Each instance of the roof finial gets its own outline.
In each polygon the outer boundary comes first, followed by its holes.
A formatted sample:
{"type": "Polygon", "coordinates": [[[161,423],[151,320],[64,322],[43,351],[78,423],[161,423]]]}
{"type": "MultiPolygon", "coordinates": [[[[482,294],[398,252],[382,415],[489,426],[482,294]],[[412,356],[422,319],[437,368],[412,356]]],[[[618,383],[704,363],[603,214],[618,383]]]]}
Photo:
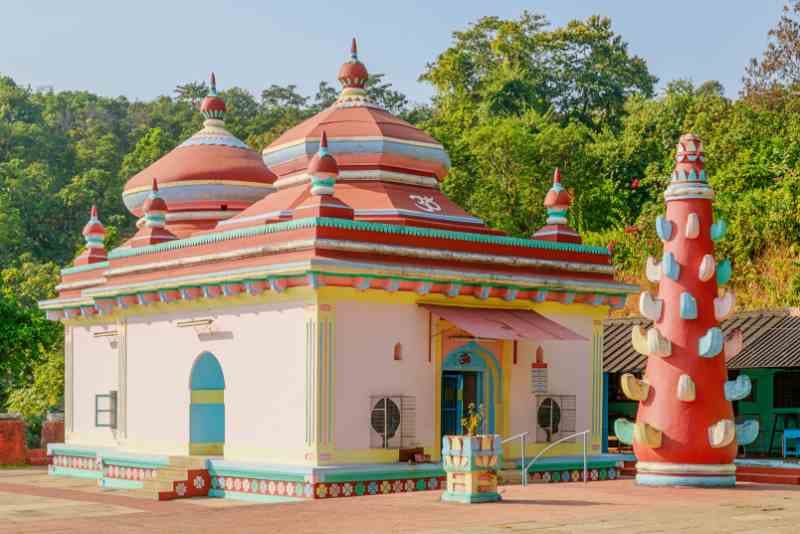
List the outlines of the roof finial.
{"type": "Polygon", "coordinates": [[[99,219],[96,205],[92,205],[90,212],[90,218],[82,232],[86,242],[86,248],[82,254],[75,260],[75,265],[84,265],[107,260],[107,254],[104,245],[105,229],[99,219]]]}
{"type": "Polygon", "coordinates": [[[354,36],[351,43],[351,56],[350,60],[344,63],[340,69],[337,77],[343,87],[342,97],[362,97],[366,94],[364,90],[369,76],[366,68],[362,62],[358,59],[357,50],[357,42],[354,36]]]}
{"type": "Polygon", "coordinates": [[[330,153],[328,149],[328,144],[327,135],[324,130],[321,135],[320,146],[318,151],[309,163],[307,172],[311,177],[311,191],[312,195],[333,195],[335,183],[339,173],[338,165],[335,159],[330,153]]]}
{"type": "Polygon", "coordinates": [[[208,95],[212,96],[217,96],[216,81],[214,72],[212,71],[210,75],[210,79],[209,83],[210,87],[208,95]]]}
{"type": "Polygon", "coordinates": [[[166,214],[168,210],[167,202],[160,196],[157,179],[153,178],[151,191],[146,200],[143,206],[143,210],[145,214],[145,226],[152,228],[164,228],[166,224],[166,214]]]}
{"type": "Polygon", "coordinates": [[[540,239],[554,241],[580,243],[581,239],[579,235],[573,229],[568,226],[567,214],[572,201],[571,196],[561,183],[561,175],[559,167],[554,169],[552,185],[547,194],[543,203],[547,211],[546,226],[537,231],[534,235],[534,239],[540,239]]]}
{"type": "Polygon", "coordinates": [[[216,78],[214,72],[211,72],[209,79],[209,89],[208,94],[201,103],[200,110],[206,120],[213,119],[223,121],[226,110],[226,106],[224,100],[218,95],[216,85],[216,78]]]}

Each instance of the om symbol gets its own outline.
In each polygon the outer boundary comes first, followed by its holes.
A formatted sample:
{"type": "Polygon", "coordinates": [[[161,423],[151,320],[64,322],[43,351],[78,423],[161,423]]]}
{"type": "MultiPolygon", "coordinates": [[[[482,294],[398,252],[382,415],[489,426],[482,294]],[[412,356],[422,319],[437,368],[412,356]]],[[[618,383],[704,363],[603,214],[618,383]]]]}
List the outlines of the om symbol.
{"type": "Polygon", "coordinates": [[[438,212],[442,210],[441,206],[440,206],[432,196],[409,195],[409,198],[414,201],[417,207],[422,210],[428,212],[438,212]]]}

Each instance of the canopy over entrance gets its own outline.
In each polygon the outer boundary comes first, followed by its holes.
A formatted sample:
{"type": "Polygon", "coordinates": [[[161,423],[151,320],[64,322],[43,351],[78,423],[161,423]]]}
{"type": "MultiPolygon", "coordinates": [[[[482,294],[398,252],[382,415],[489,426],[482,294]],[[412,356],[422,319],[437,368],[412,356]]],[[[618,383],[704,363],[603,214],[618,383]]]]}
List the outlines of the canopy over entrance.
{"type": "Polygon", "coordinates": [[[580,340],[586,340],[586,338],[548,318],[534,311],[526,310],[511,310],[480,308],[464,308],[424,304],[421,306],[477,337],[490,339],[513,340],[534,340],[538,341],[555,340],[571,341],[580,340]]]}

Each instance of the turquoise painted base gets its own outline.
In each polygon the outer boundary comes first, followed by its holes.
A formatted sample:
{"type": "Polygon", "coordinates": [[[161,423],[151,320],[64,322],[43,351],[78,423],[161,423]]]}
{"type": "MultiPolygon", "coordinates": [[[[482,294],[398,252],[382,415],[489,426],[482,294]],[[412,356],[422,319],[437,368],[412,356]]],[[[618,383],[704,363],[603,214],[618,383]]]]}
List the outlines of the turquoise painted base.
{"type": "Polygon", "coordinates": [[[735,487],[736,479],[735,475],[713,476],[677,476],[644,474],[636,474],[636,483],[643,486],[676,487],[735,487]]]}
{"type": "Polygon", "coordinates": [[[50,466],[47,472],[51,475],[64,476],[68,476],[80,478],[94,479],[98,479],[102,478],[102,471],[93,471],[82,469],[78,469],[56,466],[50,466]]]}
{"type": "Polygon", "coordinates": [[[475,494],[457,493],[446,491],[442,494],[441,500],[445,502],[470,503],[475,503],[496,502],[501,500],[501,496],[495,492],[479,493],[475,494]]]}
{"type": "Polygon", "coordinates": [[[262,495],[249,493],[228,491],[219,489],[210,489],[208,493],[209,497],[213,497],[255,502],[264,503],[285,503],[311,501],[310,499],[306,499],[281,496],[262,495]]]}
{"type": "Polygon", "coordinates": [[[139,489],[143,488],[143,482],[139,481],[109,478],[101,478],[100,483],[101,487],[105,488],[114,489],[139,489]]]}

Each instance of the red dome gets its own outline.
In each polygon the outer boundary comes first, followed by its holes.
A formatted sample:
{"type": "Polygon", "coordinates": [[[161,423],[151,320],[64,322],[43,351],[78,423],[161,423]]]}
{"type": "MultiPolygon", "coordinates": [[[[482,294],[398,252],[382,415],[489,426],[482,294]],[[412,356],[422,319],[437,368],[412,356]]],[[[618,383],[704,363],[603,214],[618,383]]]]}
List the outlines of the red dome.
{"type": "Polygon", "coordinates": [[[204,97],[200,107],[201,112],[205,113],[212,112],[226,112],[226,107],[225,103],[223,99],[219,97],[214,95],[215,96],[208,96],[204,97]]]}

